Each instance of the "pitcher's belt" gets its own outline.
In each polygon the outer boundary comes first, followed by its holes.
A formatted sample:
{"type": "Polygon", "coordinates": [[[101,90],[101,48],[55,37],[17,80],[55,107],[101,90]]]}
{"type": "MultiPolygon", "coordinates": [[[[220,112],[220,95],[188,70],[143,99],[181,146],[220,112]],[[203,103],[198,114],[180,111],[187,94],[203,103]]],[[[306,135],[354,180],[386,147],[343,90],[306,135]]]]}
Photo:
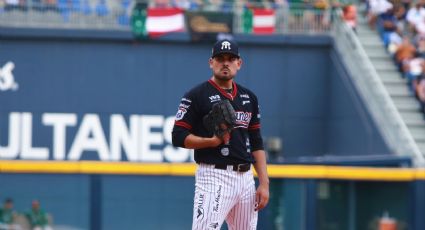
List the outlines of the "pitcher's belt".
{"type": "Polygon", "coordinates": [[[251,164],[252,163],[245,163],[241,164],[229,164],[231,165],[225,164],[214,164],[214,168],[218,169],[227,170],[229,166],[231,166],[233,171],[242,172],[246,172],[250,170],[251,164]]]}

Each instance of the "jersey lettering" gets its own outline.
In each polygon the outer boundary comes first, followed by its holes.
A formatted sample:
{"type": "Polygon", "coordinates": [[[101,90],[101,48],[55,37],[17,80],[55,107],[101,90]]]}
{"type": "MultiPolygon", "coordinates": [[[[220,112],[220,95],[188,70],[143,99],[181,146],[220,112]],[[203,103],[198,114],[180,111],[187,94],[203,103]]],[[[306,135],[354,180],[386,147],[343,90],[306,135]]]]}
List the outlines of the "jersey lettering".
{"type": "Polygon", "coordinates": [[[219,95],[214,95],[209,97],[211,103],[214,102],[222,100],[221,99],[219,95]]]}
{"type": "Polygon", "coordinates": [[[249,112],[237,111],[236,114],[236,122],[239,126],[236,127],[239,128],[248,128],[248,126],[251,120],[252,114],[253,113],[249,112]]]}
{"type": "Polygon", "coordinates": [[[191,100],[186,98],[181,98],[183,99],[180,101],[185,102],[191,103],[192,101],[191,100]]]}
{"type": "Polygon", "coordinates": [[[187,105],[182,103],[179,105],[179,108],[183,108],[188,109],[190,106],[191,105],[187,105]]]}

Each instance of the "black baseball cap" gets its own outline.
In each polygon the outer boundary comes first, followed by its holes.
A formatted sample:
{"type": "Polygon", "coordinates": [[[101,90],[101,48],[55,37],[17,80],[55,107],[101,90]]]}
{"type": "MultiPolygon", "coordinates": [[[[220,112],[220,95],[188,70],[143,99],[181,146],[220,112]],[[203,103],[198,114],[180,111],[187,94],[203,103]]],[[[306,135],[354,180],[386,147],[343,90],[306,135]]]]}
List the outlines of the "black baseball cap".
{"type": "Polygon", "coordinates": [[[212,49],[212,55],[211,57],[213,58],[218,55],[223,54],[231,54],[240,58],[240,55],[238,49],[238,45],[235,41],[227,39],[223,39],[225,40],[220,40],[215,43],[212,49]]]}

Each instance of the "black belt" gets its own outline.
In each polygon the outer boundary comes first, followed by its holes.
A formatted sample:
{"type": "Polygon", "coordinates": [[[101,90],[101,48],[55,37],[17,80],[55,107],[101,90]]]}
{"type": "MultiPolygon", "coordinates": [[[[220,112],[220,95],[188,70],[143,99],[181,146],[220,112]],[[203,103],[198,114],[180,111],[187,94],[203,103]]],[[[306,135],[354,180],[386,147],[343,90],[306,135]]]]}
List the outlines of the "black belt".
{"type": "MultiPolygon", "coordinates": [[[[252,163],[245,163],[241,164],[231,164],[232,167],[233,165],[233,171],[242,172],[246,172],[250,170],[251,164],[252,163]]],[[[227,170],[227,164],[216,164],[215,163],[214,168],[219,169],[227,170]]]]}

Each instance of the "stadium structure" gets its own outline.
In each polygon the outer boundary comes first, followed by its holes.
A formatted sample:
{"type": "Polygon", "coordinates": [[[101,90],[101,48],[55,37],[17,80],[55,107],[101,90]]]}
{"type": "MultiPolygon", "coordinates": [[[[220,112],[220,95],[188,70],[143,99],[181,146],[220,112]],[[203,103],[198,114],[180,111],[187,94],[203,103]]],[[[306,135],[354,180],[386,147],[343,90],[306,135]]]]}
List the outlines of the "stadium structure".
{"type": "Polygon", "coordinates": [[[259,213],[258,229],[289,230],[344,230],[395,229],[424,230],[425,226],[425,121],[419,102],[400,73],[378,30],[373,30],[367,24],[361,3],[339,3],[324,1],[147,1],[125,0],[0,0],[0,200],[13,199],[16,212],[14,223],[25,229],[31,229],[26,214],[33,200],[38,200],[48,215],[49,226],[56,230],[191,229],[195,165],[192,151],[172,147],[171,131],[180,98],[188,88],[209,78],[208,60],[211,46],[217,38],[230,38],[238,41],[244,63],[236,81],[257,93],[261,107],[262,130],[268,155],[271,197],[267,208],[259,213]],[[343,16],[342,9],[347,5],[358,6],[356,30],[352,29],[343,16]]]}

